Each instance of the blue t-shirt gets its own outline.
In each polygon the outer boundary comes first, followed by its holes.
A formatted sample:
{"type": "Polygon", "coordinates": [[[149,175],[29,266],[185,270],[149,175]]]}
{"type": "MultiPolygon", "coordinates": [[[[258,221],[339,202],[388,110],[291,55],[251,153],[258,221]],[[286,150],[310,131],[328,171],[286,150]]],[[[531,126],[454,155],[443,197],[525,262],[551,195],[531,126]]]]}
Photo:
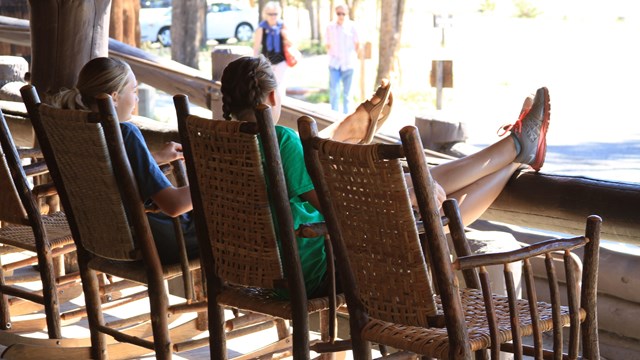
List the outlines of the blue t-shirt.
{"type": "Polygon", "coordinates": [[[151,200],[151,197],[160,191],[172,185],[160,168],[151,154],[139,129],[133,124],[129,122],[121,122],[120,126],[124,143],[128,158],[140,192],[142,200],[146,203],[151,200]]]}
{"type": "MultiPolygon", "coordinates": [[[[139,129],[133,124],[129,122],[121,122],[120,126],[124,144],[127,154],[142,200],[147,204],[151,202],[151,197],[160,191],[172,185],[160,168],[151,154],[139,129]]],[[[148,213],[147,216],[150,228],[162,263],[166,264],[177,263],[179,259],[179,252],[172,218],[163,213],[148,213]]],[[[187,252],[190,258],[197,256],[198,248],[195,226],[189,213],[180,216],[181,223],[186,244],[187,252]]]]}

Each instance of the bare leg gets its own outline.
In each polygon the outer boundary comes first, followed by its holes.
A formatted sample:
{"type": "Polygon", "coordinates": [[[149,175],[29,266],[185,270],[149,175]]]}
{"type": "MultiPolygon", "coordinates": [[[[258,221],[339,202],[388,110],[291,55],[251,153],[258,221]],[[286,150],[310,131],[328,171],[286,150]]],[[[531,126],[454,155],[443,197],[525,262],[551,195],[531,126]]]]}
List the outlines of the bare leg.
{"type": "MultiPolygon", "coordinates": [[[[517,155],[513,139],[509,137],[507,137],[473,154],[434,167],[430,169],[432,176],[443,188],[448,195],[456,192],[471,185],[477,181],[506,167],[512,163],[517,155]]],[[[516,165],[511,172],[518,168],[516,165]]]]}
{"type": "Polygon", "coordinates": [[[455,192],[451,193],[447,192],[448,197],[457,199],[459,203],[460,213],[464,224],[467,225],[478,219],[488,208],[494,201],[502,191],[514,172],[515,172],[521,164],[515,163],[511,163],[501,169],[486,176],[455,192]]]}

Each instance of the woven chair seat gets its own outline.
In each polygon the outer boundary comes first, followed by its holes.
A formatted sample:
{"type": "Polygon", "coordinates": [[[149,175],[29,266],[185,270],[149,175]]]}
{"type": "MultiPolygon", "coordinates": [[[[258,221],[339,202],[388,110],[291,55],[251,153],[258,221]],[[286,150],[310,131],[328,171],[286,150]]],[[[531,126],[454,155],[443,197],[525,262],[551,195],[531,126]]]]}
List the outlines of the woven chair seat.
{"type": "MultiPolygon", "coordinates": [[[[46,230],[48,240],[52,248],[58,248],[73,243],[73,241],[65,214],[61,211],[50,215],[42,215],[42,221],[46,230]]],[[[32,227],[28,226],[5,223],[0,230],[0,243],[6,244],[29,251],[36,252],[35,240],[32,227]]]]}
{"type": "MultiPolygon", "coordinates": [[[[272,291],[259,288],[231,286],[227,286],[223,292],[217,296],[217,301],[221,304],[239,308],[278,317],[284,319],[291,319],[292,315],[291,304],[290,300],[279,299],[274,296],[272,291]]],[[[307,304],[308,312],[311,313],[329,309],[329,297],[321,297],[309,299],[307,304]]],[[[344,295],[338,294],[336,298],[337,303],[336,307],[340,307],[346,304],[344,295]]]]}
{"type": "MultiPolygon", "coordinates": [[[[89,262],[89,267],[93,269],[119,277],[143,284],[147,284],[147,270],[142,260],[136,261],[119,261],[96,257],[94,257],[89,262]]],[[[179,262],[174,264],[164,265],[162,266],[165,279],[170,279],[182,275],[182,270],[179,262]]],[[[200,259],[194,259],[189,261],[189,266],[190,270],[195,270],[200,268],[200,259]]]]}
{"type": "MultiPolygon", "coordinates": [[[[404,326],[378,320],[370,320],[362,332],[362,337],[370,341],[380,343],[437,358],[447,358],[449,351],[447,328],[428,328],[409,326],[404,326]]],[[[483,349],[491,346],[489,327],[485,313],[483,300],[481,291],[473,289],[462,289],[460,293],[472,351],[483,349]]],[[[507,296],[493,295],[493,299],[502,343],[512,340],[512,336],[508,300],[507,296]]],[[[518,300],[517,303],[521,334],[525,336],[533,334],[527,300],[518,300]]],[[[551,303],[538,302],[540,325],[542,331],[548,331],[553,328],[551,303]]],[[[568,307],[561,305],[561,326],[568,326],[570,321],[568,307]]],[[[439,295],[436,299],[439,313],[443,313],[439,295]]],[[[586,317],[585,311],[581,308],[580,313],[581,322],[586,317]]]]}

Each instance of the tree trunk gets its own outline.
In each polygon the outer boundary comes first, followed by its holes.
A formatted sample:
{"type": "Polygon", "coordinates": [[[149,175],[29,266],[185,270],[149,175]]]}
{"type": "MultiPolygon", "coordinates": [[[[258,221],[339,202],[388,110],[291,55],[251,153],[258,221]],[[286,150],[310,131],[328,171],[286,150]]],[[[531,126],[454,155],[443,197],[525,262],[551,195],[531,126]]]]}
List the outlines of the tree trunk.
{"type": "Polygon", "coordinates": [[[263,20],[262,15],[263,9],[267,1],[265,0],[258,0],[258,14],[259,22],[261,22],[263,20]]]}
{"type": "Polygon", "coordinates": [[[140,47],[140,27],[139,22],[140,2],[137,0],[112,0],[110,25],[109,30],[109,35],[110,37],[122,42],[136,47],[140,47]]]}
{"type": "Polygon", "coordinates": [[[360,3],[360,0],[350,0],[352,1],[347,1],[347,3],[349,7],[349,18],[354,21],[356,21],[355,14],[357,13],[358,7],[360,3]]]}
{"type": "Polygon", "coordinates": [[[202,0],[183,0],[173,2],[172,7],[171,40],[171,55],[173,60],[194,68],[198,69],[198,52],[202,37],[205,36],[204,31],[204,20],[205,16],[206,2],[202,0]]]}
{"type": "Polygon", "coordinates": [[[318,37],[316,43],[317,44],[322,44],[323,34],[324,36],[324,30],[322,29],[326,29],[326,25],[323,24],[321,20],[322,19],[321,14],[321,0],[316,0],[315,8],[316,8],[317,30],[318,37]]]}
{"type": "Polygon", "coordinates": [[[313,0],[305,0],[304,2],[306,10],[308,11],[309,17],[311,34],[311,38],[312,42],[318,40],[318,24],[315,10],[314,9],[313,0]]]}
{"type": "MultiPolygon", "coordinates": [[[[15,18],[28,20],[30,17],[29,7],[27,2],[23,0],[2,0],[2,6],[0,6],[0,15],[15,18]]],[[[25,58],[29,61],[31,52],[30,47],[10,44],[0,42],[0,55],[4,55],[21,56],[25,58]]]]}
{"type": "Polygon", "coordinates": [[[31,69],[31,81],[46,103],[46,93],[56,93],[63,87],[71,88],[75,86],[78,74],[83,65],[94,57],[108,56],[108,37],[110,6],[110,0],[29,0],[31,8],[31,19],[30,23],[32,60],[31,69]]]}
{"type": "Polygon", "coordinates": [[[379,59],[378,70],[376,78],[376,84],[379,84],[381,80],[385,78],[390,79],[393,69],[393,65],[397,56],[398,52],[400,48],[402,27],[405,0],[382,0],[381,3],[381,14],[379,48],[379,59]]]}

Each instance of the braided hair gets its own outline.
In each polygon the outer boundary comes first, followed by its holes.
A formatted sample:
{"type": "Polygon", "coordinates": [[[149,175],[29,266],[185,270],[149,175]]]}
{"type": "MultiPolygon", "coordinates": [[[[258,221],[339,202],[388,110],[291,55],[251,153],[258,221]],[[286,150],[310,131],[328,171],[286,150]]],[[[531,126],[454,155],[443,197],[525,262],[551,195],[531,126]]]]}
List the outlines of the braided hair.
{"type": "Polygon", "coordinates": [[[223,117],[229,121],[232,117],[240,118],[240,114],[247,111],[253,112],[256,107],[265,101],[269,93],[277,89],[277,82],[270,63],[262,54],[256,57],[241,57],[228,64],[224,70],[221,79],[221,87],[223,106],[223,117]]]}
{"type": "Polygon", "coordinates": [[[51,101],[53,105],[61,108],[89,110],[96,106],[96,96],[102,93],[112,94],[114,92],[119,93],[124,89],[128,82],[128,76],[131,71],[130,66],[125,62],[118,59],[103,57],[99,57],[91,60],[85,64],[81,70],[75,87],[71,89],[64,89],[52,97],[51,101]]]}

